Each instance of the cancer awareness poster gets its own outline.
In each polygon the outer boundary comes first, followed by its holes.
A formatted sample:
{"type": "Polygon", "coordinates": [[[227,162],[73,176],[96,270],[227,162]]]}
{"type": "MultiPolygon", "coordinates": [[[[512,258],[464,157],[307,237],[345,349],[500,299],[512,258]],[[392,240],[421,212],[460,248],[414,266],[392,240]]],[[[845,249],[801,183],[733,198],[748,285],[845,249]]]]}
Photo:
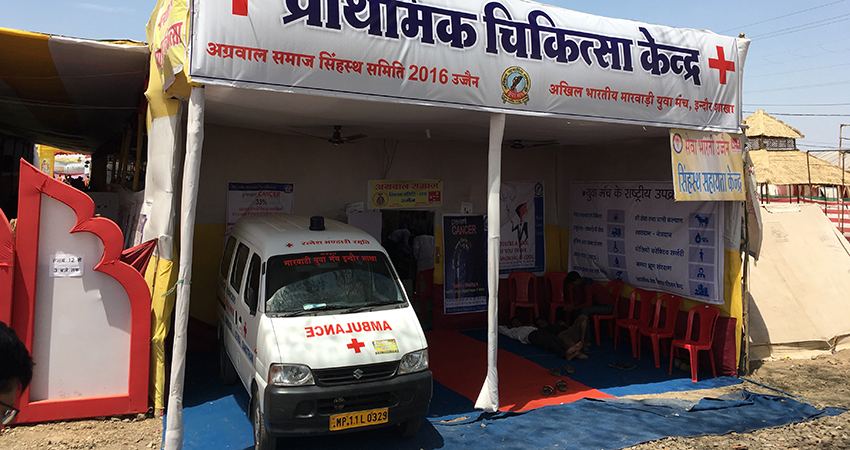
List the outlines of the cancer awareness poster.
{"type": "Polygon", "coordinates": [[[488,306],[487,277],[487,254],[486,249],[487,235],[485,215],[455,215],[443,214],[443,246],[445,250],[446,260],[444,267],[444,314],[453,314],[486,311],[488,306]]]}
{"type": "Polygon", "coordinates": [[[673,184],[661,182],[576,182],[571,187],[571,216],[569,238],[569,268],[594,279],[617,279],[636,287],[675,294],[687,298],[713,304],[723,304],[723,251],[724,211],[720,202],[675,202],[673,184]]]}
{"type": "Polygon", "coordinates": [[[499,271],[500,277],[507,277],[512,271],[527,271],[542,276],[545,268],[544,211],[544,184],[541,180],[531,182],[505,182],[501,183],[500,200],[500,242],[499,271]]]}
{"type": "Polygon", "coordinates": [[[254,215],[278,213],[292,213],[294,189],[294,183],[278,183],[268,182],[248,183],[228,182],[227,209],[227,233],[238,219],[247,215],[254,215]]]}

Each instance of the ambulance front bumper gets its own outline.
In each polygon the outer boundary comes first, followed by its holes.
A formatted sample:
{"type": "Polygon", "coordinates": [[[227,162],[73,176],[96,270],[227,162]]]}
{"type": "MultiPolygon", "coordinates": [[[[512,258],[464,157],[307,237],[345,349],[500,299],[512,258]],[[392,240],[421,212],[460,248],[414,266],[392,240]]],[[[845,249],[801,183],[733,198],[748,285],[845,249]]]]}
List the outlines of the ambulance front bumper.
{"type": "Polygon", "coordinates": [[[267,386],[264,395],[264,415],[268,431],[274,436],[296,436],[310,434],[330,434],[398,424],[413,419],[424,417],[427,413],[432,395],[432,375],[429,369],[425,371],[397,376],[389,380],[333,386],[309,386],[289,387],[267,386]],[[374,425],[366,425],[331,432],[331,417],[341,414],[380,410],[387,409],[387,422],[374,425]]]}

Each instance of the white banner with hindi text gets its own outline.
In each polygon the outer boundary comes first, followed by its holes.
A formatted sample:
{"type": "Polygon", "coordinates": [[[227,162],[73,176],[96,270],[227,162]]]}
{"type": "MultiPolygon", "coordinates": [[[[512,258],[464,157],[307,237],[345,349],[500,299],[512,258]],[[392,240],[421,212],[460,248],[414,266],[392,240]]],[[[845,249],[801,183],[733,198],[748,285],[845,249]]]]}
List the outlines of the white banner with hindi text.
{"type": "Polygon", "coordinates": [[[569,268],[594,279],[618,279],[635,287],[671,293],[687,298],[713,304],[723,304],[723,249],[724,211],[722,202],[675,202],[671,182],[575,182],[571,188],[571,218],[569,238],[569,268]]]}
{"type": "Polygon", "coordinates": [[[595,16],[538,3],[515,0],[391,0],[258,0],[230,1],[194,0],[190,75],[193,81],[210,84],[414,104],[426,104],[471,109],[661,126],[739,132],[741,80],[749,39],[717,35],[703,30],[676,28],[595,16]]]}

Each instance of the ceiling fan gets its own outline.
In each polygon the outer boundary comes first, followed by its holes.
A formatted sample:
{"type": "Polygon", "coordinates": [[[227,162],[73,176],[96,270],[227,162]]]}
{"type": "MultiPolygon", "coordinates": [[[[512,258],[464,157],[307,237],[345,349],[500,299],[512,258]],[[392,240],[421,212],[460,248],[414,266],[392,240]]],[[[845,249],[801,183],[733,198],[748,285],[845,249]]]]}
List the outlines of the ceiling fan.
{"type": "Polygon", "coordinates": [[[506,140],[504,144],[508,146],[513,149],[521,149],[531,147],[536,147],[556,145],[558,144],[558,140],[547,140],[539,141],[514,139],[516,140],[506,140]]]}
{"type": "Polygon", "coordinates": [[[346,136],[341,135],[341,125],[335,125],[333,135],[328,141],[329,142],[335,145],[338,145],[348,143],[352,143],[357,140],[367,136],[364,134],[357,134],[346,136]]]}

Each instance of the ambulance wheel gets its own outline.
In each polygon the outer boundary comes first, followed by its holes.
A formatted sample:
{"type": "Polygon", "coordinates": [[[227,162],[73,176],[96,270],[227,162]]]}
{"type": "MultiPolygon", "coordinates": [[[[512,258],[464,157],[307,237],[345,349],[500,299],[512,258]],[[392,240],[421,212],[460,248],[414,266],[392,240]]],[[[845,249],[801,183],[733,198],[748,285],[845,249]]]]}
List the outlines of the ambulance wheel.
{"type": "Polygon", "coordinates": [[[252,421],[254,436],[255,450],[274,450],[276,447],[276,437],[269,434],[268,430],[266,428],[258,398],[258,393],[256,389],[254,389],[252,399],[252,421]]]}
{"type": "Polygon", "coordinates": [[[398,427],[398,431],[402,437],[411,437],[415,435],[418,431],[420,427],[421,423],[421,418],[417,418],[411,419],[405,422],[400,423],[397,427],[398,427]]]}
{"type": "Polygon", "coordinates": [[[232,363],[227,354],[223,339],[219,339],[219,356],[220,362],[219,373],[221,382],[226,385],[230,385],[236,382],[238,375],[232,363]]]}

